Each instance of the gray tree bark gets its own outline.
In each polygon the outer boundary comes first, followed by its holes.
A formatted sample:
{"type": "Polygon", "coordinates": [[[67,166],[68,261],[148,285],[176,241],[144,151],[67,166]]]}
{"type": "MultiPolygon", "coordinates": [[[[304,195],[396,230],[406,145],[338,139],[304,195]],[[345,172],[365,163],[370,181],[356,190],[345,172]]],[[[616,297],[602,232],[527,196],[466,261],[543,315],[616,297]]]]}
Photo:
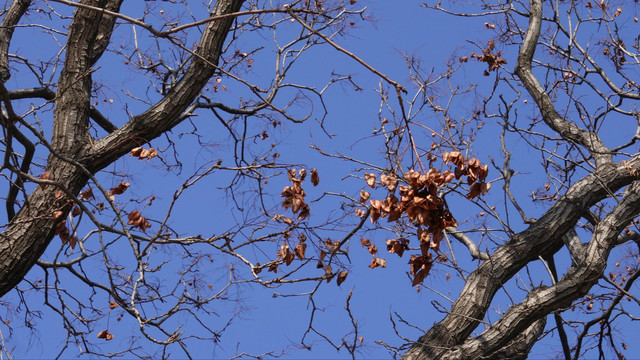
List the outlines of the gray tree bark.
{"type": "Polygon", "coordinates": [[[617,163],[613,161],[611,152],[595,133],[585,130],[563,119],[557,112],[551,99],[533,74],[531,65],[539,39],[542,20],[542,0],[531,0],[528,29],[520,51],[514,72],[535,101],[544,122],[567,141],[580,145],[592,155],[598,169],[576,183],[539,219],[525,230],[513,236],[470,274],[463,289],[446,317],[424,334],[402,357],[407,360],[433,359],[519,358],[525,358],[543,330],[546,317],[556,311],[566,308],[575,300],[585,295],[589,290],[603,275],[609,252],[616,242],[620,233],[640,211],[639,183],[640,155],[636,155],[628,161],[617,163]],[[563,239],[576,227],[578,220],[588,212],[590,207],[613,194],[627,186],[623,197],[605,219],[598,223],[584,255],[584,261],[577,263],[553,286],[541,286],[530,292],[524,301],[512,307],[496,322],[474,338],[472,334],[484,317],[496,292],[523,267],[540,256],[545,257],[551,256],[564,246],[563,239]]]}
{"type": "MultiPolygon", "coordinates": [[[[60,75],[55,101],[53,133],[46,171],[49,175],[48,185],[39,186],[29,195],[24,204],[10,222],[8,227],[0,234],[0,297],[15,287],[24,277],[43,253],[53,238],[57,224],[63,219],[72,207],[72,202],[67,200],[75,197],[87,183],[91,176],[134,148],[155,138],[178,124],[184,111],[194,100],[202,88],[215,72],[225,40],[233,22],[234,17],[226,17],[207,23],[192,61],[186,73],[163,98],[143,113],[130,119],[125,125],[101,139],[93,139],[89,133],[90,103],[92,82],[91,77],[92,68],[100,58],[108,45],[115,25],[115,18],[91,8],[77,8],[67,38],[65,63],[60,75]],[[57,189],[63,190],[66,195],[56,197],[57,189]],[[54,216],[55,211],[62,211],[62,215],[54,216]]],[[[0,32],[0,80],[3,85],[9,77],[7,54],[13,29],[30,5],[30,1],[18,0],[13,3],[4,18],[0,32]]],[[[229,14],[240,10],[244,0],[220,0],[216,3],[214,15],[229,14]]],[[[118,12],[123,0],[84,0],[81,4],[118,12]]]]}

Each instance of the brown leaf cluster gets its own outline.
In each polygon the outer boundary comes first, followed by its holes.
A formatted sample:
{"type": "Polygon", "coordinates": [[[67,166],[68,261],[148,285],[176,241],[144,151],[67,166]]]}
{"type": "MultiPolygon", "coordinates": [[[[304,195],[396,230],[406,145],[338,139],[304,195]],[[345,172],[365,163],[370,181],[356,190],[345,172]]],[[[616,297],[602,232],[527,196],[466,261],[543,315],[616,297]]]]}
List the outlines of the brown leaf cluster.
{"type": "Polygon", "coordinates": [[[291,264],[295,258],[295,257],[294,253],[289,250],[289,245],[285,243],[281,245],[280,249],[277,253],[276,255],[281,259],[282,259],[287,266],[291,264]]]}
{"type": "Polygon", "coordinates": [[[69,246],[73,249],[74,249],[77,243],[78,239],[70,234],[70,230],[68,228],[66,224],[66,220],[63,220],[56,225],[55,234],[53,235],[58,235],[64,244],[69,243],[69,246]]]}
{"type": "Polygon", "coordinates": [[[158,153],[154,148],[146,149],[142,147],[137,147],[133,149],[132,149],[129,156],[138,157],[139,160],[146,159],[149,161],[154,157],[158,156],[158,153]]]}
{"type": "Polygon", "coordinates": [[[108,196],[117,195],[124,193],[131,184],[123,181],[115,187],[110,189],[108,192],[108,196]]]}
{"type": "Polygon", "coordinates": [[[98,333],[97,338],[104,339],[108,341],[112,340],[115,337],[107,330],[103,330],[98,333]]]}
{"type": "Polygon", "coordinates": [[[427,253],[426,255],[418,256],[412,255],[412,256],[409,262],[410,266],[410,274],[415,276],[412,282],[412,286],[415,286],[421,283],[426,277],[431,269],[433,263],[431,254],[427,253]]]}
{"type": "Polygon", "coordinates": [[[379,267],[386,268],[386,261],[387,260],[375,257],[372,260],[371,264],[368,266],[372,269],[379,267]]]}
{"type": "Polygon", "coordinates": [[[401,258],[405,250],[409,250],[408,243],[409,245],[409,240],[407,239],[398,239],[400,240],[392,239],[388,239],[386,242],[387,247],[387,251],[390,253],[397,253],[401,258]]]}
{"type": "MultiPolygon", "coordinates": [[[[297,174],[295,169],[290,169],[287,174],[292,185],[284,187],[284,188],[280,196],[286,198],[281,205],[286,209],[290,208],[294,214],[299,213],[297,220],[302,220],[309,216],[310,208],[304,199],[306,195],[301,185],[305,178],[307,173],[305,169],[301,169],[297,174]]],[[[319,181],[319,179],[316,168],[311,171],[311,181],[315,186],[319,181]]]]}
{"type": "MultiPolygon", "coordinates": [[[[420,244],[421,256],[413,255],[410,261],[411,267],[411,273],[414,277],[413,285],[421,283],[430,271],[432,263],[432,251],[437,255],[446,227],[456,226],[457,222],[438,193],[439,189],[454,180],[458,180],[465,176],[467,184],[471,186],[467,198],[471,200],[481,194],[486,194],[490,187],[490,183],[484,182],[488,174],[488,165],[482,165],[478,159],[472,158],[468,160],[458,151],[443,153],[443,161],[455,165],[454,171],[447,170],[440,172],[433,168],[424,173],[413,170],[408,171],[404,176],[405,185],[398,185],[395,175],[380,175],[380,184],[387,187],[390,193],[384,200],[369,199],[369,193],[361,189],[360,200],[363,204],[368,199],[370,206],[370,216],[372,223],[385,216],[389,222],[397,221],[404,214],[418,229],[417,233],[420,244]],[[394,193],[397,187],[399,199],[394,193]]],[[[388,239],[386,243],[388,252],[402,256],[405,251],[409,249],[409,239],[388,239]]],[[[376,258],[377,248],[369,239],[363,239],[362,244],[374,257],[370,267],[374,268],[379,266],[384,267],[384,260],[376,258]]],[[[375,174],[365,174],[365,179],[369,187],[374,188],[377,180],[375,174]]]]}
{"type": "MultiPolygon", "coordinates": [[[[300,234],[299,239],[299,243],[295,245],[292,252],[288,243],[283,243],[278,251],[276,255],[282,262],[275,262],[269,266],[269,271],[277,272],[277,266],[283,262],[287,266],[291,264],[295,259],[296,255],[300,261],[305,258],[305,254],[307,246],[305,242],[307,237],[303,234],[300,234]]],[[[254,269],[257,274],[262,270],[254,269]]],[[[256,263],[256,267],[260,266],[256,263]]],[[[285,238],[289,238],[286,235],[285,238]]]]}
{"type": "Polygon", "coordinates": [[[93,192],[91,188],[88,188],[88,189],[80,193],[80,199],[84,201],[86,201],[92,198],[94,198],[93,192]]]}
{"type": "MultiPolygon", "coordinates": [[[[44,172],[39,178],[43,180],[50,180],[51,178],[51,176],[49,172],[47,171],[48,172],[44,172]]],[[[46,184],[42,183],[38,186],[43,189],[46,187],[46,184]]]]}
{"type": "Polygon", "coordinates": [[[455,221],[447,209],[445,208],[443,200],[437,195],[438,188],[455,178],[448,172],[442,174],[433,169],[424,174],[411,170],[405,174],[405,179],[409,185],[402,185],[398,186],[400,200],[393,193],[383,200],[370,200],[371,210],[371,221],[375,222],[381,217],[388,217],[388,222],[397,221],[404,212],[414,224],[425,226],[431,228],[443,229],[449,226],[455,225],[455,221]]]}
{"type": "Polygon", "coordinates": [[[128,216],[128,224],[138,228],[144,232],[146,232],[146,229],[150,227],[151,225],[147,219],[141,215],[141,213],[137,210],[133,210],[135,211],[130,212],[128,216]]]}
{"type": "MultiPolygon", "coordinates": [[[[447,152],[443,154],[443,160],[445,163],[449,162],[453,163],[456,167],[452,178],[459,179],[464,176],[466,176],[467,185],[471,185],[467,197],[470,201],[481,194],[485,195],[489,190],[492,184],[484,182],[488,174],[488,164],[482,165],[477,158],[472,158],[467,161],[465,159],[459,151],[454,151],[452,152],[447,152]]],[[[446,176],[451,177],[451,174],[446,176]]]]}
{"type": "Polygon", "coordinates": [[[495,45],[494,40],[489,40],[487,47],[484,50],[482,54],[478,54],[472,53],[470,57],[477,59],[478,61],[487,63],[488,67],[488,71],[485,71],[484,75],[488,76],[490,71],[494,71],[499,68],[503,65],[507,63],[506,59],[502,57],[502,52],[498,50],[495,54],[491,51],[495,50],[495,45]]]}

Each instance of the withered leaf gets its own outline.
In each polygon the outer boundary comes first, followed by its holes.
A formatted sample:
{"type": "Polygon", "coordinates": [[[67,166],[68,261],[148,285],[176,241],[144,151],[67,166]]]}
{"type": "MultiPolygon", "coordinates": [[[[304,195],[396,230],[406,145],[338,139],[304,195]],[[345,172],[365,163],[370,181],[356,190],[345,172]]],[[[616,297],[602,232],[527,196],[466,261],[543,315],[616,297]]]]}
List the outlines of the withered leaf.
{"type": "Polygon", "coordinates": [[[316,168],[315,168],[311,170],[311,183],[315,186],[317,186],[319,183],[319,176],[316,168]]]}
{"type": "Polygon", "coordinates": [[[158,152],[153,148],[150,148],[146,158],[147,158],[147,161],[149,161],[153,158],[157,156],[158,156],[158,152]]]}
{"type": "Polygon", "coordinates": [[[118,307],[118,304],[117,303],[113,301],[109,301],[109,307],[110,309],[114,309],[118,307]]]}
{"type": "Polygon", "coordinates": [[[72,216],[75,217],[79,216],[82,212],[82,211],[79,206],[75,205],[72,210],[72,216]]]}
{"type": "Polygon", "coordinates": [[[382,201],[378,200],[370,200],[371,208],[370,216],[372,224],[373,223],[379,219],[381,215],[382,201]]]}
{"type": "Polygon", "coordinates": [[[65,195],[64,191],[61,189],[56,189],[54,193],[54,197],[57,199],[61,199],[66,196],[65,195]]]}
{"type": "Polygon", "coordinates": [[[380,178],[380,182],[382,186],[386,186],[389,191],[394,191],[396,187],[397,183],[397,179],[395,175],[395,174],[386,175],[382,174],[380,178]]]}
{"type": "Polygon", "coordinates": [[[57,210],[53,212],[53,219],[55,220],[59,219],[64,215],[63,211],[57,210]]]}
{"type": "Polygon", "coordinates": [[[376,254],[378,250],[376,245],[374,244],[370,244],[368,248],[368,250],[370,254],[375,256],[375,254],[376,254]]]}
{"type": "Polygon", "coordinates": [[[360,193],[360,202],[364,204],[370,197],[370,193],[364,190],[361,190],[360,193]]]}
{"type": "Polygon", "coordinates": [[[401,258],[404,252],[404,251],[410,249],[408,248],[409,240],[407,239],[402,239],[398,240],[392,239],[390,239],[386,241],[387,246],[387,250],[391,253],[397,253],[401,258]]]}
{"type": "Polygon", "coordinates": [[[289,180],[293,182],[297,180],[296,177],[296,169],[294,168],[287,170],[287,173],[289,180]]]}
{"type": "Polygon", "coordinates": [[[478,196],[481,192],[481,185],[478,183],[476,182],[471,185],[468,195],[467,193],[467,197],[470,201],[471,200],[478,196]]]}
{"type": "Polygon", "coordinates": [[[480,184],[480,191],[482,195],[486,195],[490,188],[491,188],[491,185],[492,184],[483,182],[483,183],[480,184]]]}
{"type": "Polygon", "coordinates": [[[128,214],[128,224],[131,225],[132,225],[138,221],[141,217],[141,215],[138,210],[134,210],[128,214]]]}
{"type": "Polygon", "coordinates": [[[375,188],[376,184],[376,175],[372,173],[365,173],[365,179],[367,183],[368,186],[372,188],[375,188]]]}
{"type": "Polygon", "coordinates": [[[109,194],[110,195],[118,195],[124,193],[131,184],[127,182],[123,181],[115,187],[110,189],[109,194]]]}
{"type": "Polygon", "coordinates": [[[308,217],[310,213],[310,208],[307,203],[303,203],[301,207],[301,210],[297,220],[302,220],[308,217]]]}
{"type": "Polygon", "coordinates": [[[285,263],[287,266],[291,264],[295,258],[295,256],[292,252],[288,252],[284,259],[285,263]]]}
{"type": "MultiPolygon", "coordinates": [[[[51,177],[49,172],[47,171],[43,173],[39,178],[43,180],[50,180],[51,177]]],[[[43,183],[42,183],[38,186],[43,189],[48,185],[43,183]]]]}
{"type": "Polygon", "coordinates": [[[423,282],[427,274],[428,273],[423,270],[421,270],[416,273],[414,278],[412,282],[412,286],[415,286],[423,282]]]}
{"type": "Polygon", "coordinates": [[[140,152],[139,157],[139,159],[143,159],[148,157],[149,155],[149,151],[148,149],[144,149],[140,152]]]}
{"type": "Polygon", "coordinates": [[[98,333],[97,338],[104,339],[108,341],[112,340],[114,338],[112,334],[107,330],[103,330],[98,333]]]}
{"type": "Polygon", "coordinates": [[[306,244],[302,243],[300,243],[294,247],[294,251],[296,255],[301,261],[305,256],[306,244]]]}
{"type": "Polygon", "coordinates": [[[376,268],[377,267],[381,267],[386,268],[386,260],[379,258],[374,257],[372,260],[371,264],[368,266],[372,269],[376,268]]]}
{"type": "Polygon", "coordinates": [[[141,147],[137,147],[133,149],[132,149],[129,155],[135,157],[139,157],[143,150],[143,148],[141,147]]]}
{"type": "Polygon", "coordinates": [[[81,193],[80,194],[81,199],[85,201],[91,198],[94,198],[94,196],[91,188],[88,188],[88,189],[84,191],[81,193]]]}
{"type": "Polygon", "coordinates": [[[443,178],[444,183],[448,183],[452,181],[455,178],[455,174],[451,172],[448,170],[446,170],[443,174],[444,178],[444,180],[443,178]]]}
{"type": "Polygon", "coordinates": [[[348,271],[342,271],[338,274],[337,279],[337,285],[340,286],[346,279],[348,275],[348,271]]]}
{"type": "Polygon", "coordinates": [[[78,239],[74,236],[70,236],[68,240],[69,244],[71,248],[71,249],[75,249],[75,247],[77,243],[78,239]]]}
{"type": "Polygon", "coordinates": [[[260,273],[262,270],[262,268],[259,262],[258,262],[252,267],[253,271],[256,275],[260,273]]]}

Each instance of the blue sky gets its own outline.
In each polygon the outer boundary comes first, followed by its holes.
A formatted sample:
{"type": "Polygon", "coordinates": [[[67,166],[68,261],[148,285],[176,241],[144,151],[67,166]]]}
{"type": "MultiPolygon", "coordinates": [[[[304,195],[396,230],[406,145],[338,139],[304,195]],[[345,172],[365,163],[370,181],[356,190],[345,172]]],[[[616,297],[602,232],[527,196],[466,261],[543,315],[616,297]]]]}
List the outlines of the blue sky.
{"type": "MultiPolygon", "coordinates": [[[[254,146],[256,153],[268,150],[271,141],[275,142],[281,161],[318,169],[321,181],[319,187],[304,186],[313,211],[308,222],[319,224],[326,218],[341,216],[337,197],[322,196],[323,191],[356,196],[365,185],[363,180],[348,175],[362,176],[367,167],[323,156],[309,147],[315,145],[328,152],[347,154],[382,166],[383,140],[371,132],[379,126],[380,98],[376,91],[380,80],[354,61],[325,44],[310,50],[290,73],[291,80],[321,88],[333,72],[351,75],[362,91],[356,91],[347,83],[332,86],[324,96],[327,112],[323,129],[317,121],[322,115],[317,103],[311,120],[305,125],[286,123],[273,130],[266,119],[251,119],[250,130],[269,129],[270,139],[254,146]],[[336,135],[330,138],[324,132],[336,135]]],[[[368,220],[362,235],[376,243],[387,263],[387,269],[368,269],[371,257],[356,236],[350,244],[350,261],[343,264],[350,276],[339,288],[334,281],[320,286],[314,298],[319,310],[314,315],[314,326],[338,345],[353,329],[344,307],[347,295],[353,290],[351,308],[363,340],[357,358],[389,358],[389,352],[375,341],[396,345],[402,344],[392,328],[390,318],[395,314],[425,330],[444,316],[433,305],[450,306],[447,298],[454,299],[464,283],[448,269],[437,264],[418,293],[406,275],[408,256],[401,258],[384,252],[388,232],[370,230],[368,220]]],[[[373,1],[357,1],[371,21],[359,21],[337,42],[389,77],[408,86],[408,99],[416,93],[409,83],[409,74],[403,53],[421,59],[424,71],[444,72],[447,61],[479,50],[468,39],[482,46],[494,36],[481,18],[456,18],[422,8],[418,2],[373,1]]],[[[189,341],[191,353],[197,358],[227,358],[243,352],[256,355],[272,351],[287,358],[346,358],[349,354],[343,350],[337,353],[320,336],[310,334],[306,342],[310,349],[302,349],[299,344],[311,317],[308,297],[290,295],[312,291],[315,282],[266,289],[255,285],[243,285],[232,288],[228,293],[234,301],[215,302],[216,314],[201,320],[214,328],[223,328],[233,314],[237,315],[216,343],[189,341]]],[[[149,162],[127,157],[113,164],[99,178],[108,189],[124,179],[133,185],[117,199],[124,209],[139,206],[131,199],[142,199],[140,204],[155,195],[154,206],[143,207],[149,217],[160,216],[166,212],[175,190],[195,171],[222,158],[224,165],[232,161],[233,144],[216,119],[203,110],[192,121],[181,124],[167,137],[154,140],[150,144],[165,151],[149,162]],[[175,164],[169,140],[174,143],[182,169],[166,170],[166,163],[175,164]],[[191,133],[195,125],[198,136],[191,133]]],[[[229,230],[242,215],[223,188],[231,180],[232,172],[218,172],[188,189],[177,202],[169,225],[179,234],[199,234],[209,236],[229,230]]],[[[58,354],[65,337],[60,318],[45,306],[42,294],[29,292],[26,299],[32,311],[40,311],[34,330],[27,329],[8,307],[3,316],[10,318],[15,327],[8,346],[17,358],[49,358],[58,354]]],[[[135,114],[145,107],[129,98],[121,89],[128,88],[138,97],[154,99],[157,95],[147,91],[143,74],[133,74],[112,60],[116,55],[106,54],[93,79],[106,85],[96,96],[100,109],[117,125],[124,124],[128,112],[135,114]]],[[[268,33],[248,35],[239,39],[236,46],[248,49],[266,46],[254,55],[253,67],[245,72],[248,79],[268,86],[275,56],[268,33]]],[[[493,78],[481,76],[486,65],[471,61],[459,69],[452,79],[459,84],[479,83],[474,91],[457,103],[455,114],[461,116],[475,107],[473,96],[482,96],[491,90],[493,78]]],[[[96,332],[106,327],[116,336],[112,342],[101,344],[101,350],[115,352],[127,345],[131,337],[138,338],[136,323],[127,317],[119,321],[119,308],[110,311],[105,300],[104,315],[96,324],[96,332]]],[[[497,146],[498,126],[486,119],[471,151],[484,163],[502,156],[497,146]]],[[[11,51],[46,58],[56,49],[55,45],[30,46],[29,38],[42,35],[40,29],[17,30],[11,51]]],[[[212,263],[203,262],[199,275],[214,286],[223,282],[234,259],[214,254],[212,263]]],[[[547,178],[537,170],[524,167],[513,188],[524,201],[532,189],[541,187],[547,178]]],[[[562,351],[556,334],[552,332],[533,348],[532,359],[558,356],[562,351]]],[[[453,200],[453,213],[465,229],[481,223],[477,209],[469,209],[462,200],[453,200]]],[[[236,105],[246,88],[223,76],[220,83],[229,90],[210,94],[236,105]]],[[[516,162],[539,162],[539,154],[531,154],[522,140],[514,136],[508,140],[516,162]]],[[[281,173],[264,186],[273,193],[267,199],[274,207],[280,202],[279,191],[288,184],[286,174],[281,173]]],[[[171,259],[172,273],[158,276],[158,282],[171,281],[181,262],[176,248],[169,248],[164,255],[171,259]]],[[[113,38],[114,46],[132,44],[131,25],[121,25],[113,38]]],[[[10,90],[33,85],[28,73],[18,71],[9,82],[10,90]]],[[[113,257],[126,266],[132,262],[125,243],[112,245],[113,257]]],[[[83,284],[65,275],[61,284],[70,289],[77,289],[79,298],[92,296],[83,284]]],[[[488,318],[495,319],[495,313],[508,308],[509,299],[499,292],[488,318]]],[[[475,262],[452,239],[458,261],[470,270],[475,262]]],[[[126,2],[122,12],[136,18],[142,15],[142,2],[126,2]]],[[[275,256],[277,245],[256,248],[249,256],[257,258],[275,256]]],[[[542,264],[532,264],[529,269],[532,279],[549,282],[542,264]]],[[[245,183],[237,195],[249,203],[255,198],[255,187],[245,183]]],[[[486,198],[488,206],[504,203],[499,185],[486,198]]],[[[418,115],[423,122],[437,128],[439,123],[431,112],[426,111],[418,115]]],[[[299,29],[296,24],[282,24],[282,41],[299,29]]],[[[398,323],[402,335],[415,340],[420,332],[398,323]]],[[[628,341],[627,358],[640,357],[640,346],[628,341]]],[[[345,233],[343,228],[329,229],[318,236],[337,238],[345,233]]],[[[531,104],[520,107],[522,116],[537,116],[536,108],[531,104]]],[[[528,203],[526,210],[533,216],[541,214],[546,207],[528,203]]],[[[192,319],[182,324],[177,318],[174,325],[188,332],[196,327],[192,319]]],[[[55,238],[45,258],[55,257],[59,240],[55,238]]],[[[35,267],[27,277],[32,280],[42,279],[42,270],[35,267]]],[[[164,10],[159,2],[147,19],[160,18],[159,11],[164,10]]],[[[77,346],[70,346],[63,358],[77,357],[77,346]]],[[[138,27],[137,34],[151,48],[147,34],[138,27]]],[[[51,114],[44,113],[43,126],[47,133],[51,114]]],[[[426,131],[418,137],[429,147],[430,136],[426,131]]],[[[515,277],[506,288],[517,287],[522,279],[515,277]]],[[[511,69],[515,53],[505,53],[511,69]]],[[[178,346],[169,350],[176,357],[182,356],[178,346]]],[[[384,191],[372,190],[373,197],[383,198],[384,191]]],[[[301,108],[292,110],[301,114],[309,111],[302,102],[301,108]]],[[[15,291],[3,300],[16,302],[15,291]]],[[[103,272],[98,261],[90,271],[103,272]]],[[[619,332],[630,332],[632,327],[623,326],[619,332]]],[[[68,8],[55,4],[56,9],[67,12],[68,8]]],[[[33,13],[34,22],[44,19],[33,13]]],[[[285,92],[280,104],[288,102],[285,92]]],[[[2,326],[5,339],[9,332],[2,326]]],[[[151,259],[160,263],[164,257],[151,259]]],[[[490,172],[489,179],[499,176],[490,172]]]]}

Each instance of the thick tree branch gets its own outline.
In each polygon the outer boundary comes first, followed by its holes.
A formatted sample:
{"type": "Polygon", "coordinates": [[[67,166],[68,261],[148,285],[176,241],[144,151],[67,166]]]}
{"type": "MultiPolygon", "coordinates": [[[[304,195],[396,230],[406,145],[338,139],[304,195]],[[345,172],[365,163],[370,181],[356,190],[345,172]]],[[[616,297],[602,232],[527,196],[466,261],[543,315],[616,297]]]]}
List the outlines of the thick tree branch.
{"type": "Polygon", "coordinates": [[[10,77],[9,63],[8,56],[8,51],[14,30],[14,28],[27,10],[31,3],[31,0],[14,0],[11,4],[0,25],[0,83],[5,83],[10,77]]]}
{"type": "MultiPolygon", "coordinates": [[[[528,263],[543,255],[553,254],[562,247],[565,234],[571,230],[584,212],[591,206],[637,179],[636,172],[640,167],[640,154],[628,161],[618,164],[605,164],[596,171],[577,182],[536,222],[524,231],[512,237],[474,271],[470,274],[460,295],[447,316],[419,339],[403,358],[408,359],[437,358],[449,349],[462,344],[477,326],[489,307],[492,298],[501,286],[528,263]]],[[[499,346],[513,338],[504,337],[499,346]]],[[[527,326],[523,325],[518,330],[522,330],[527,326]]]]}
{"type": "MultiPolygon", "coordinates": [[[[59,79],[55,101],[53,134],[51,143],[54,149],[59,152],[73,157],[84,156],[90,143],[89,125],[88,121],[92,86],[91,69],[103,53],[108,45],[116,18],[95,11],[80,8],[75,11],[74,20],[70,27],[67,44],[65,63],[59,79]]],[[[118,11],[123,0],[94,0],[88,1],[91,5],[104,7],[112,11],[118,11]]]]}
{"type": "Polygon", "coordinates": [[[640,181],[635,181],[627,188],[623,197],[619,203],[595,229],[587,250],[587,254],[583,264],[572,267],[562,279],[552,286],[542,286],[530,292],[526,299],[509,309],[501,318],[478,337],[467,341],[461,346],[447,353],[443,358],[454,359],[466,358],[479,352],[486,354],[502,346],[507,340],[515,337],[523,330],[539,319],[556,310],[567,307],[575,300],[587,294],[589,290],[601,277],[606,266],[609,253],[615,244],[620,233],[637,215],[640,210],[640,181]]]}
{"type": "MultiPolygon", "coordinates": [[[[194,100],[215,71],[223,48],[224,40],[235,18],[224,17],[219,20],[209,22],[202,35],[199,46],[191,63],[185,74],[160,101],[143,113],[134,117],[118,130],[97,141],[90,156],[92,169],[98,170],[103,168],[132,149],[153,139],[177,125],[183,119],[181,115],[194,100]]],[[[222,0],[217,2],[213,16],[237,12],[243,4],[243,0],[222,0]]]]}
{"type": "Polygon", "coordinates": [[[597,134],[580,128],[573,123],[562,118],[557,112],[551,99],[533,73],[532,68],[532,63],[536,47],[539,40],[542,21],[542,0],[530,0],[530,7],[529,26],[519,54],[514,73],[521,79],[522,83],[537,104],[542,116],[544,122],[566,140],[582,145],[589,151],[595,160],[597,167],[612,160],[611,150],[605,146],[597,134]]]}
{"type": "MultiPolygon", "coordinates": [[[[55,101],[52,153],[49,157],[46,171],[57,186],[72,194],[77,194],[86,183],[91,175],[130,151],[134,147],[159,135],[175,126],[180,115],[195,99],[204,85],[213,74],[225,40],[234,19],[229,18],[209,23],[201,38],[202,42],[186,74],[161,101],[143,114],[132,119],[124,126],[108,135],[96,144],[90,140],[88,121],[90,116],[91,68],[100,57],[106,48],[115,24],[115,18],[104,13],[82,8],[77,10],[70,28],[67,45],[65,64],[60,76],[55,101]]],[[[20,282],[45,250],[54,235],[56,226],[73,205],[55,192],[54,186],[38,186],[2,234],[0,244],[0,296],[4,295],[20,282]],[[62,211],[62,215],[54,216],[54,211],[62,211]]],[[[243,0],[220,0],[216,5],[216,14],[223,14],[237,11],[242,6],[243,0]]],[[[92,6],[101,6],[110,11],[118,11],[122,0],[85,1],[92,6]]]]}
{"type": "MultiPolygon", "coordinates": [[[[16,99],[35,98],[40,98],[51,101],[55,99],[56,95],[54,91],[46,87],[39,87],[37,88],[21,89],[9,91],[7,96],[12,100],[16,99]]],[[[109,133],[117,130],[117,127],[106,118],[98,109],[93,106],[90,106],[89,113],[90,118],[94,120],[102,129],[109,133]]]]}

